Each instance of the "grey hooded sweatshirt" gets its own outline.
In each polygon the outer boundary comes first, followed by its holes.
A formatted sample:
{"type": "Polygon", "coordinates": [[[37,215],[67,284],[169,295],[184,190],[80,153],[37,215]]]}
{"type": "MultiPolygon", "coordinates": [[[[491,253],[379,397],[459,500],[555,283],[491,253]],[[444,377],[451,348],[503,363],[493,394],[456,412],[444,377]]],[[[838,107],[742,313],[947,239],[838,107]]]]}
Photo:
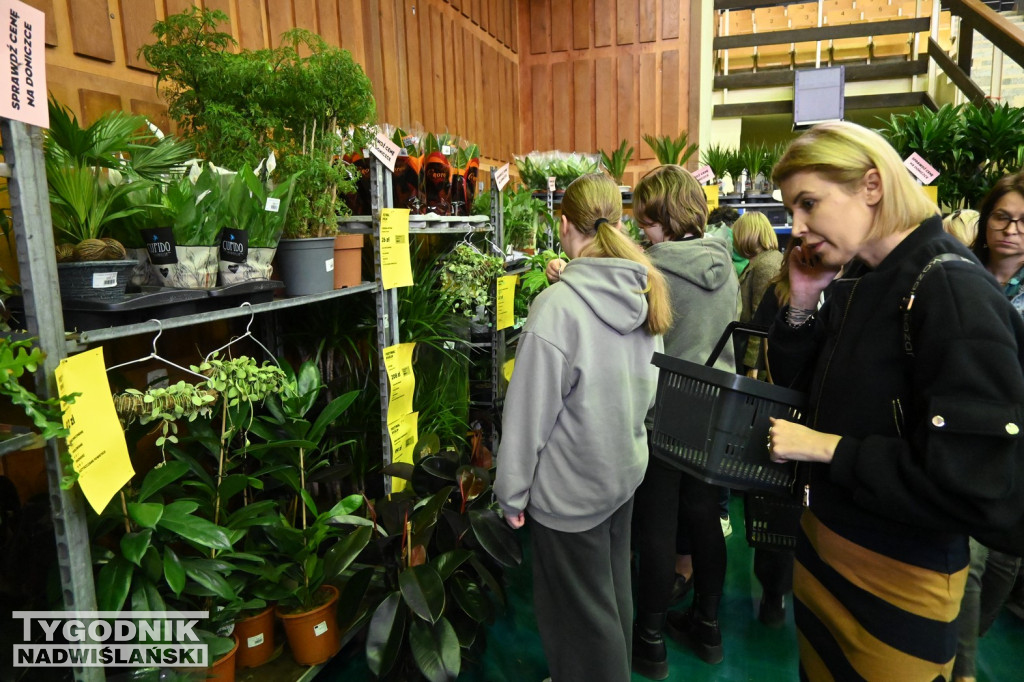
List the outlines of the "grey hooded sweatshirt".
{"type": "MultiPolygon", "coordinates": [[[[667,241],[652,245],[646,253],[657,268],[664,274],[668,284],[674,317],[672,328],[665,335],[665,353],[670,356],[701,364],[705,363],[719,338],[729,323],[739,318],[739,282],[733,265],[730,247],[722,239],[707,237],[680,241],[667,241]]],[[[728,342],[714,366],[725,371],[734,372],[736,368],[733,344],[728,342]]]]}
{"type": "Polygon", "coordinates": [[[503,412],[503,436],[497,456],[496,497],[509,516],[527,510],[533,521],[561,532],[584,532],[603,522],[631,498],[646,472],[648,457],[644,417],[653,404],[657,382],[657,368],[650,364],[654,352],[662,350],[661,337],[647,333],[646,269],[635,262],[612,258],[578,258],[567,264],[558,281],[535,299],[517,349],[516,361],[503,412]]]}

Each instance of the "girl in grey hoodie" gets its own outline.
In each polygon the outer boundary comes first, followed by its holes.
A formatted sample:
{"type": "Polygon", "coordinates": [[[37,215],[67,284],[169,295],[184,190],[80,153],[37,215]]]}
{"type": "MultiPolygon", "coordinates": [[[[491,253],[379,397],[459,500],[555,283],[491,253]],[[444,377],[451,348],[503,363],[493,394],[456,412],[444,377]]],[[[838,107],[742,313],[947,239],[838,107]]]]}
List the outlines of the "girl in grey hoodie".
{"type": "Polygon", "coordinates": [[[581,177],[568,186],[563,199],[560,236],[563,249],[573,259],[560,274],[560,280],[535,299],[518,347],[516,363],[503,410],[503,439],[498,450],[495,492],[509,524],[518,529],[530,517],[535,613],[553,682],[624,682],[630,679],[632,602],[630,580],[630,528],[634,492],[644,476],[648,457],[644,419],[654,400],[658,370],[650,363],[654,352],[662,350],[661,335],[670,325],[671,313],[665,281],[640,250],[619,230],[622,208],[620,191],[608,177],[594,174],[581,177]]]}

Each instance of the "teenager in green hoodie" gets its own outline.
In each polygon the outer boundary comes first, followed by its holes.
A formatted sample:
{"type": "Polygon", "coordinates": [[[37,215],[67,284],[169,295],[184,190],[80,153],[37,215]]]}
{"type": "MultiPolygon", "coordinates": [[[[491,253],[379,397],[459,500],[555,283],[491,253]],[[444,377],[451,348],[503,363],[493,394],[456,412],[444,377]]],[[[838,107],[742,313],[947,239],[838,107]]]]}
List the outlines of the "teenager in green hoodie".
{"type": "Polygon", "coordinates": [[[564,193],[560,230],[561,246],[571,258],[557,281],[535,299],[523,331],[503,413],[503,437],[498,451],[495,493],[510,526],[520,528],[530,516],[535,614],[553,682],[627,682],[630,678],[632,603],[630,579],[630,528],[634,493],[646,471],[648,457],[644,419],[654,400],[658,370],[650,363],[654,352],[662,350],[661,334],[670,326],[671,312],[664,279],[640,250],[620,230],[621,196],[615,183],[604,175],[586,175],[573,182],[564,193]]]}

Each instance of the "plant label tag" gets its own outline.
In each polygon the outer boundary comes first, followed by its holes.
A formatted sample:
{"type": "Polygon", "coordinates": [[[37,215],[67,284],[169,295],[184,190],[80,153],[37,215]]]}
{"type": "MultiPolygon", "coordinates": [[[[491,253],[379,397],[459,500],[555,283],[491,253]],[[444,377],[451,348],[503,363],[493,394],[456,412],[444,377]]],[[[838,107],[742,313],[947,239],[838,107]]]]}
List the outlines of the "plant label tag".
{"type": "Polygon", "coordinates": [[[178,262],[173,228],[168,227],[148,228],[140,230],[146,246],[150,262],[155,265],[165,265],[174,264],[178,262]]]}
{"type": "Polygon", "coordinates": [[[454,350],[455,346],[455,342],[448,340],[450,341],[445,341],[443,342],[443,346],[444,350],[454,350]]]}
{"type": "Polygon", "coordinates": [[[334,260],[332,255],[332,258],[325,260],[325,268],[326,272],[333,272],[334,268],[334,260]]]}
{"type": "Polygon", "coordinates": [[[556,188],[556,178],[552,176],[547,178],[548,188],[548,192],[554,192],[556,188]]]}
{"type": "Polygon", "coordinates": [[[324,634],[328,631],[328,626],[326,621],[322,621],[314,626],[313,629],[314,635],[318,637],[324,634]]]}
{"type": "Polygon", "coordinates": [[[451,146],[446,144],[447,145],[442,145],[441,151],[443,155],[447,156],[451,155],[452,151],[451,146]]]}
{"type": "Polygon", "coordinates": [[[498,191],[502,191],[509,181],[509,164],[507,163],[496,170],[494,175],[496,187],[497,187],[498,191]]]}
{"type": "Polygon", "coordinates": [[[280,204],[281,202],[279,198],[272,197],[268,197],[266,201],[265,207],[265,211],[277,213],[280,209],[280,204]]]}
{"type": "Polygon", "coordinates": [[[399,152],[399,146],[395,144],[382,133],[378,132],[375,138],[370,141],[369,147],[369,151],[379,160],[392,172],[394,172],[395,162],[399,152]]]}
{"type": "Polygon", "coordinates": [[[220,239],[219,260],[235,263],[241,263],[246,262],[247,258],[248,244],[248,231],[231,228],[224,228],[221,233],[220,239]]]}
{"type": "Polygon", "coordinates": [[[905,167],[924,185],[928,185],[940,175],[940,172],[933,167],[922,157],[916,153],[912,153],[904,162],[905,167]]]}
{"type": "Polygon", "coordinates": [[[703,165],[693,172],[693,176],[698,183],[702,185],[706,184],[714,179],[715,175],[709,165],[703,165]]]}
{"type": "Polygon", "coordinates": [[[117,286],[117,272],[106,272],[104,273],[94,273],[92,279],[92,288],[94,289],[111,288],[117,286]]]}
{"type": "Polygon", "coordinates": [[[265,640],[263,632],[258,634],[247,638],[246,642],[247,648],[254,648],[263,644],[265,640]]]}

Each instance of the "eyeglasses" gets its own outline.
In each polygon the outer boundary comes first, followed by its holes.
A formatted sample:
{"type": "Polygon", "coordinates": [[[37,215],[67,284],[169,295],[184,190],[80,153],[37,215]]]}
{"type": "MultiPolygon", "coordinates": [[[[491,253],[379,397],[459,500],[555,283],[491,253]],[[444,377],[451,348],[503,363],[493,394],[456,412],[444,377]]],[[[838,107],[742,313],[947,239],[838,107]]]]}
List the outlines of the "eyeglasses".
{"type": "Polygon", "coordinates": [[[1009,228],[1010,223],[1016,224],[1018,230],[1024,231],[1024,215],[1013,219],[1009,214],[999,211],[993,213],[989,216],[987,224],[990,229],[997,231],[1003,231],[1009,228]]]}

